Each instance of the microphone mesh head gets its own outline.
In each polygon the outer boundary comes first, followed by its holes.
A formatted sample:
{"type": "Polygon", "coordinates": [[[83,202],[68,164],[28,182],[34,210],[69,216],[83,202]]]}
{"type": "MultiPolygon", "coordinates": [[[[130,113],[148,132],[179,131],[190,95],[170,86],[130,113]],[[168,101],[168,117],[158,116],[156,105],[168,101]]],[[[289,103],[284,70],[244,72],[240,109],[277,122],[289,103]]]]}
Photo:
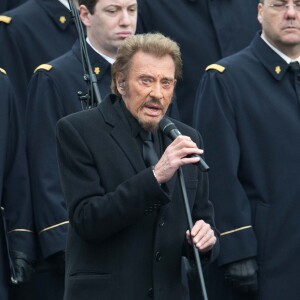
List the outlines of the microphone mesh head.
{"type": "Polygon", "coordinates": [[[166,135],[169,135],[170,131],[176,129],[176,127],[174,123],[169,119],[165,117],[160,121],[159,126],[160,130],[166,135]]]}

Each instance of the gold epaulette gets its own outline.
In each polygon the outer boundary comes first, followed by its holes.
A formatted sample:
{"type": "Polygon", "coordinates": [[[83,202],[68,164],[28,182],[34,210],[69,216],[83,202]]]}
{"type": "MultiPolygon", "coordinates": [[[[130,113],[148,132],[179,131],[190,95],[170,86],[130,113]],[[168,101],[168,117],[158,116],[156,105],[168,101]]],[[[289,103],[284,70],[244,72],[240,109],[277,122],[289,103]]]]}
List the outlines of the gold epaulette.
{"type": "Polygon", "coordinates": [[[0,67],[0,72],[6,75],[7,74],[5,70],[1,68],[0,67]]]}
{"type": "Polygon", "coordinates": [[[50,71],[52,68],[52,66],[48,64],[42,64],[38,66],[34,71],[34,73],[39,70],[42,69],[48,71],[50,71]]]}
{"type": "Polygon", "coordinates": [[[5,24],[10,24],[12,19],[12,18],[7,16],[1,15],[0,18],[0,22],[7,23],[5,24]]]}
{"type": "Polygon", "coordinates": [[[206,71],[211,70],[215,70],[221,73],[223,73],[225,71],[225,67],[222,66],[217,64],[212,64],[208,66],[207,66],[205,70],[206,71]]]}

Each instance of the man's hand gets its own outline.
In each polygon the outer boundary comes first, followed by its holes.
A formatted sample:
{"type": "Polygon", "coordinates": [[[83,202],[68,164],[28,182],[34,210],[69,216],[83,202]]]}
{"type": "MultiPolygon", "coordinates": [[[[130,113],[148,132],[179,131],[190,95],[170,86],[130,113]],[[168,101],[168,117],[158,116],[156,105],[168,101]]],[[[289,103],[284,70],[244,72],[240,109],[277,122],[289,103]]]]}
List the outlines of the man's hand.
{"type": "Polygon", "coordinates": [[[188,164],[193,164],[199,162],[199,157],[188,157],[189,155],[194,154],[202,154],[203,150],[199,149],[196,144],[192,141],[190,137],[186,136],[180,135],[168,146],[160,159],[156,165],[155,164],[154,170],[156,177],[157,181],[161,184],[167,182],[181,166],[188,164]]]}
{"type": "Polygon", "coordinates": [[[200,252],[203,253],[210,251],[216,243],[217,239],[213,230],[212,230],[210,225],[202,220],[198,220],[193,227],[191,231],[191,236],[189,230],[186,231],[186,235],[187,239],[191,242],[192,241],[200,252]]]}
{"type": "Polygon", "coordinates": [[[18,251],[12,251],[13,261],[15,269],[17,283],[24,283],[29,281],[31,277],[34,272],[33,262],[29,260],[25,253],[18,251]]]}
{"type": "Polygon", "coordinates": [[[257,271],[258,269],[256,261],[254,258],[247,259],[232,263],[227,265],[225,268],[224,277],[225,275],[225,281],[235,289],[243,293],[255,292],[258,290],[257,271]]]}

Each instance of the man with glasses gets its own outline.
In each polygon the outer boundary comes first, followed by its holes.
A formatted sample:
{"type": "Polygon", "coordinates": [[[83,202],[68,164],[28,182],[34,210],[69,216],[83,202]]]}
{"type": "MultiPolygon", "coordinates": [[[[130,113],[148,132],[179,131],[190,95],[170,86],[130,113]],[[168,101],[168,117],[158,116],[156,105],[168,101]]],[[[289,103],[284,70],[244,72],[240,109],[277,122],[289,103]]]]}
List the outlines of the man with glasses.
{"type": "Polygon", "coordinates": [[[210,167],[211,198],[216,208],[216,224],[221,233],[221,250],[217,265],[212,275],[214,287],[214,291],[209,287],[209,299],[257,299],[270,300],[299,299],[300,258],[299,201],[300,193],[299,176],[300,154],[300,75],[299,71],[300,51],[300,1],[283,1],[265,0],[258,3],[258,19],[262,26],[262,32],[258,33],[249,46],[240,52],[207,67],[207,71],[198,89],[194,117],[194,126],[202,132],[206,148],[206,158],[210,167]]]}

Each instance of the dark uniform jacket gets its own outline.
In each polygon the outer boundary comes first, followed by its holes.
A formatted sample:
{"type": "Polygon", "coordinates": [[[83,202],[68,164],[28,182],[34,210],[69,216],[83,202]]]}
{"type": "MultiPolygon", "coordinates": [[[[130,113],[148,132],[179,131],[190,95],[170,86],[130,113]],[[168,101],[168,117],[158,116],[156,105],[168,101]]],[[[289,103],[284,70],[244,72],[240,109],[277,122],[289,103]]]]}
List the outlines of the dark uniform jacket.
{"type": "MultiPolygon", "coordinates": [[[[259,267],[259,292],[258,299],[270,300],[299,299],[300,258],[299,254],[300,250],[299,211],[300,186],[299,182],[300,148],[300,120],[299,116],[300,102],[300,75],[292,71],[288,64],[267,45],[257,33],[251,45],[241,52],[218,62],[217,65],[210,66],[198,91],[195,112],[195,127],[201,131],[206,147],[206,159],[211,168],[210,177],[210,185],[211,199],[215,205],[217,226],[221,233],[221,248],[219,260],[220,265],[255,256],[259,267]]],[[[222,289],[217,290],[220,298],[222,289]]],[[[224,295],[222,299],[227,299],[224,295]]]]}
{"type": "Polygon", "coordinates": [[[1,0],[0,5],[0,13],[2,13],[6,11],[14,8],[28,0],[1,0]]]}
{"type": "Polygon", "coordinates": [[[16,99],[11,85],[4,71],[1,68],[0,73],[0,168],[0,206],[1,204],[0,236],[0,300],[7,300],[7,290],[11,275],[9,269],[10,266],[7,248],[9,244],[10,250],[14,250],[25,253],[29,259],[34,259],[34,245],[33,241],[34,237],[33,231],[32,212],[30,202],[28,172],[25,155],[24,134],[22,128],[16,99]]]}
{"type": "MultiPolygon", "coordinates": [[[[120,107],[119,98],[112,95],[97,108],[68,116],[58,122],[58,154],[63,188],[70,218],[70,227],[67,250],[66,285],[65,300],[106,299],[142,300],[151,297],[155,299],[186,299],[181,286],[180,266],[187,225],[177,174],[167,184],[166,192],[157,183],[151,168],[146,168],[135,137],[131,131],[120,107]]],[[[208,200],[208,181],[206,173],[201,173],[197,166],[190,165],[183,168],[193,220],[203,219],[213,226],[213,212],[211,204],[208,200]]],[[[201,147],[200,134],[180,122],[173,121],[182,133],[190,136],[201,147]]],[[[172,142],[169,138],[163,138],[164,148],[172,142]]]]}
{"type": "Polygon", "coordinates": [[[257,20],[257,8],[258,0],[171,0],[138,0],[139,10],[139,22],[138,31],[146,32],[151,31],[158,31],[170,37],[179,43],[182,52],[183,66],[183,80],[178,81],[176,88],[176,92],[181,121],[188,124],[192,124],[193,107],[197,88],[201,77],[204,73],[206,66],[247,46],[259,28],[259,24],[257,20]]]}
{"type": "Polygon", "coordinates": [[[27,85],[36,67],[41,64],[49,61],[65,53],[71,48],[77,37],[76,29],[72,22],[70,13],[66,7],[57,0],[28,0],[26,3],[0,16],[0,41],[1,39],[0,63],[7,71],[16,90],[17,94],[21,97],[21,102],[24,109],[26,100],[27,85]]]}
{"type": "MultiPolygon", "coordinates": [[[[80,53],[79,42],[77,41],[69,52],[49,63],[39,66],[29,84],[28,101],[26,112],[27,148],[32,191],[33,207],[34,208],[36,229],[39,234],[40,244],[43,257],[46,257],[54,253],[65,249],[68,220],[65,204],[61,190],[56,154],[55,130],[56,122],[62,117],[75,112],[82,110],[82,105],[77,94],[78,91],[87,92],[87,85],[83,77],[84,73],[80,53]]],[[[111,64],[89,46],[88,49],[91,64],[97,79],[100,92],[103,97],[110,92],[110,84],[111,80],[110,69],[111,64]]]]}

